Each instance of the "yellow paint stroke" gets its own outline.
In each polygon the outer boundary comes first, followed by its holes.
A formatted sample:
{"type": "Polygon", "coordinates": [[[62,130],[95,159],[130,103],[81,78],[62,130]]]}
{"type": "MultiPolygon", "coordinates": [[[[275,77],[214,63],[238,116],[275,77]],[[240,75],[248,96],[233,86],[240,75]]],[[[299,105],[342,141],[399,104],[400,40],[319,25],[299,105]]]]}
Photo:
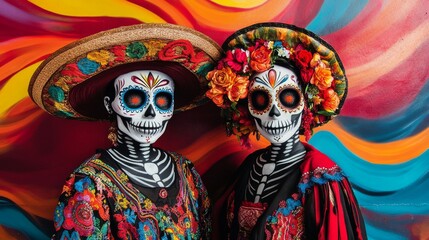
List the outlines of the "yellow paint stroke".
{"type": "Polygon", "coordinates": [[[366,87],[387,73],[402,66],[405,59],[412,57],[417,49],[429,38],[429,20],[421,24],[411,32],[406,35],[404,35],[402,40],[397,42],[381,55],[362,65],[348,69],[347,73],[349,80],[349,88],[355,92],[354,96],[358,95],[359,90],[366,87]]]}
{"type": "Polygon", "coordinates": [[[13,76],[5,85],[0,91],[0,97],[1,101],[0,110],[0,118],[6,114],[7,110],[11,108],[12,106],[26,97],[28,97],[28,90],[27,92],[29,82],[32,75],[36,69],[40,64],[40,62],[28,67],[22,70],[13,76]]]}
{"type": "Polygon", "coordinates": [[[362,159],[375,164],[399,164],[408,161],[417,157],[428,150],[429,134],[429,128],[416,135],[396,141],[385,143],[375,143],[362,140],[354,136],[347,132],[335,123],[330,123],[320,127],[314,132],[320,131],[328,131],[334,134],[346,148],[362,159]]]}
{"type": "Polygon", "coordinates": [[[267,2],[267,0],[212,0],[211,2],[215,3],[222,6],[229,7],[239,8],[244,9],[248,9],[257,7],[267,2]]]}
{"type": "Polygon", "coordinates": [[[72,38],[66,38],[50,36],[39,36],[35,37],[23,37],[4,42],[0,44],[0,54],[9,54],[15,57],[8,62],[0,66],[0,82],[6,77],[14,74],[35,61],[41,58],[50,54],[56,50],[66,45],[76,39],[72,38]]]}
{"type": "Polygon", "coordinates": [[[195,19],[198,19],[200,23],[214,28],[229,31],[235,31],[242,27],[250,25],[255,23],[268,21],[274,18],[280,14],[290,2],[290,0],[275,0],[267,1],[262,5],[256,8],[250,9],[226,9],[225,7],[217,5],[211,2],[188,0],[182,0],[183,5],[186,7],[195,19]]]}
{"type": "Polygon", "coordinates": [[[28,0],[32,3],[46,10],[60,15],[71,16],[79,16],[86,17],[90,16],[95,17],[102,17],[106,16],[111,17],[116,17],[133,18],[143,22],[155,22],[162,23],[166,21],[150,11],[130,2],[122,0],[105,0],[101,1],[89,0],[63,0],[59,2],[57,1],[35,0],[28,0]]]}

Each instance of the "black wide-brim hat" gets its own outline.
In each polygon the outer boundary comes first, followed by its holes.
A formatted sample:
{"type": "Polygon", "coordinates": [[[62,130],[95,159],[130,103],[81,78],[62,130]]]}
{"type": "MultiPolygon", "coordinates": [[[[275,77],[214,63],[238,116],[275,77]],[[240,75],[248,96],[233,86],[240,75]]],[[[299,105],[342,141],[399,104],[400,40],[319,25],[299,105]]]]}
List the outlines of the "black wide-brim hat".
{"type": "Polygon", "coordinates": [[[66,118],[84,120],[108,120],[109,116],[104,106],[103,99],[106,94],[107,87],[117,76],[136,70],[154,70],[162,72],[168,75],[175,81],[175,112],[185,111],[200,105],[205,102],[205,93],[207,86],[206,73],[211,70],[221,55],[222,50],[217,43],[207,36],[193,29],[177,25],[161,23],[146,23],[136,25],[121,27],[101,32],[84,38],[65,46],[55,52],[41,64],[32,76],[28,91],[30,96],[37,105],[52,115],[66,118]]]}

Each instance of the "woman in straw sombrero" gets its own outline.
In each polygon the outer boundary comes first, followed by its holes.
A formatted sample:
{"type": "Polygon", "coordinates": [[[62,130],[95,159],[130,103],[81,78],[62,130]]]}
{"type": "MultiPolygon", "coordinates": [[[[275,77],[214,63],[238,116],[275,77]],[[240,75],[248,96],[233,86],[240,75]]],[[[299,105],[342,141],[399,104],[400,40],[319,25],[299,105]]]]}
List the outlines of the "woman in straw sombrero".
{"type": "Polygon", "coordinates": [[[176,153],[152,147],[153,143],[164,133],[167,123],[174,113],[188,110],[203,103],[206,83],[205,74],[213,68],[213,64],[220,56],[220,47],[205,35],[189,28],[168,24],[142,24],[113,29],[84,38],[57,51],[44,61],[32,77],[29,89],[30,95],[37,105],[52,115],[68,119],[89,120],[111,120],[115,126],[109,135],[114,144],[111,148],[100,151],[79,166],[66,181],[56,209],[54,218],[55,232],[53,238],[57,239],[207,239],[210,234],[210,202],[205,188],[191,161],[176,153]]]}

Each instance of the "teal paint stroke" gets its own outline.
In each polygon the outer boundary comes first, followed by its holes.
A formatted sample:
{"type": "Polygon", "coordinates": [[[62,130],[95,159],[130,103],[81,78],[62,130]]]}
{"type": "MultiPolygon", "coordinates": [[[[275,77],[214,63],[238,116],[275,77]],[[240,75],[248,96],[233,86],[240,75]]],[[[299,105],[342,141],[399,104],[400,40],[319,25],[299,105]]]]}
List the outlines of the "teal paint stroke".
{"type": "Polygon", "coordinates": [[[374,164],[362,159],[351,152],[331,133],[326,131],[322,131],[315,134],[311,139],[309,143],[327,155],[339,165],[343,170],[352,184],[357,198],[361,206],[381,214],[429,214],[429,180],[429,150],[425,151],[419,156],[400,164],[374,164]]]}
{"type": "Polygon", "coordinates": [[[325,0],[320,9],[318,13],[308,25],[306,28],[311,31],[321,36],[335,32],[350,23],[364,8],[367,4],[369,0],[343,0],[339,1],[335,0],[325,0]]]}
{"type": "Polygon", "coordinates": [[[0,196],[0,225],[14,230],[25,236],[29,239],[36,239],[40,240],[49,239],[49,237],[41,230],[40,226],[38,226],[31,220],[31,216],[28,215],[25,211],[20,208],[14,203],[8,199],[0,196]]]}

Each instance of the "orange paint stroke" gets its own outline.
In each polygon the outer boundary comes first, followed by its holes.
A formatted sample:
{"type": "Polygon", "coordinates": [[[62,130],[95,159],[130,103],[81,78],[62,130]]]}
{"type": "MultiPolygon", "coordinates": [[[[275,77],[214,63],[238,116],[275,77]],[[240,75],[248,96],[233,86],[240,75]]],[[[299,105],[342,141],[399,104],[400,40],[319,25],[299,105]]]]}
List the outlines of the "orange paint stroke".
{"type": "Polygon", "coordinates": [[[335,135],[346,148],[362,159],[375,164],[399,164],[408,161],[417,157],[428,150],[429,134],[429,128],[416,135],[397,141],[386,143],[373,143],[362,140],[354,136],[347,132],[334,122],[320,127],[314,132],[321,131],[328,131],[335,135]]]}
{"type": "Polygon", "coordinates": [[[192,23],[191,23],[186,15],[175,6],[177,4],[170,4],[171,1],[155,1],[151,2],[155,5],[160,6],[162,6],[162,10],[170,16],[175,24],[189,27],[194,28],[192,23]]]}
{"type": "Polygon", "coordinates": [[[228,31],[235,31],[241,27],[247,26],[255,23],[269,21],[273,19],[285,10],[285,9],[289,4],[291,0],[277,0],[267,1],[256,8],[249,9],[229,8],[215,4],[211,2],[204,1],[182,0],[181,2],[189,11],[194,18],[199,20],[200,23],[213,28],[228,31]]]}
{"type": "MultiPolygon", "coordinates": [[[[14,74],[23,68],[49,54],[71,42],[76,39],[58,37],[52,36],[34,36],[30,37],[24,37],[11,40],[0,44],[0,54],[16,51],[17,56],[1,66],[0,67],[0,76],[3,78],[14,74]]],[[[4,80],[5,79],[0,79],[0,82],[4,80]]]]}
{"type": "Polygon", "coordinates": [[[43,114],[43,111],[36,107],[36,105],[32,102],[30,98],[26,98],[20,102],[10,109],[8,113],[3,116],[0,116],[0,154],[6,152],[17,141],[21,138],[21,136],[27,134],[20,129],[22,129],[37,119],[41,115],[43,114]]]}
{"type": "MultiPolygon", "coordinates": [[[[0,196],[7,198],[22,208],[27,212],[34,215],[48,219],[52,219],[53,214],[58,198],[49,198],[45,195],[39,196],[33,193],[34,191],[23,190],[22,186],[16,186],[12,183],[0,180],[0,196]]],[[[55,190],[55,194],[50,194],[53,196],[59,191],[55,190]]]]}

